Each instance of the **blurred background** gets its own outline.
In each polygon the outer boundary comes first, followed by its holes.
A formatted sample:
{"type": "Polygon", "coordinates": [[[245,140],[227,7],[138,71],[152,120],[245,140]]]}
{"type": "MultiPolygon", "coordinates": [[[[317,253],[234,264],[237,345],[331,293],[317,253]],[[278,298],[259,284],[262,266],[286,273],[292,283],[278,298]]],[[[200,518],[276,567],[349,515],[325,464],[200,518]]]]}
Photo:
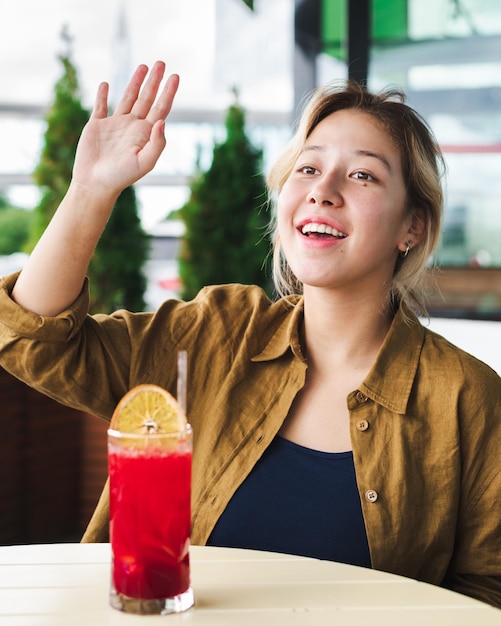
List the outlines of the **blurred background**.
{"type": "MultiPolygon", "coordinates": [[[[61,69],[58,57],[66,48],[60,34],[64,26],[71,37],[72,59],[78,72],[83,106],[91,108],[98,83],[105,79],[111,83],[113,105],[133,70],[141,61],[150,64],[159,57],[167,62],[169,71],[181,73],[182,83],[168,130],[169,147],[154,172],[136,187],[141,223],[150,234],[163,239],[167,251],[156,254],[176,256],[176,239],[182,232],[182,225],[166,218],[187,201],[189,180],[197,163],[204,167],[210,162],[213,145],[223,137],[225,112],[238,89],[250,139],[263,150],[264,172],[285,145],[305,94],[319,84],[359,73],[372,90],[394,83],[405,89],[409,102],[428,120],[444,150],[448,166],[445,223],[438,260],[445,273],[440,286],[443,296],[432,301],[433,312],[441,316],[493,319],[501,318],[501,214],[499,208],[501,160],[501,4],[495,0],[251,0],[186,0],[178,2],[99,0],[48,0],[43,4],[30,0],[18,0],[3,7],[0,52],[0,190],[11,204],[30,210],[37,204],[40,192],[31,179],[42,149],[46,115],[61,69]]],[[[150,264],[147,306],[154,309],[176,283],[176,266],[170,258],[168,265],[150,264]]],[[[23,260],[17,257],[3,262],[7,269],[23,260]]]]}
{"type": "MultiPolygon", "coordinates": [[[[228,109],[237,102],[245,113],[245,129],[248,139],[261,153],[264,174],[288,141],[306,94],[319,84],[348,77],[365,82],[373,91],[393,83],[403,88],[410,102],[430,124],[442,147],[448,167],[444,226],[438,257],[438,290],[430,288],[431,327],[501,372],[501,360],[497,348],[501,339],[501,5],[499,0],[197,0],[171,1],[135,0],[18,0],[2,5],[0,51],[0,214],[11,209],[30,215],[41,202],[42,191],[33,176],[44,149],[48,113],[54,101],[54,89],[62,74],[61,57],[69,57],[77,72],[82,106],[90,110],[99,81],[111,83],[111,105],[116,102],[134,68],[140,63],[152,64],[156,59],[166,60],[168,71],[181,74],[181,87],[167,127],[168,147],[154,171],[135,187],[139,220],[151,243],[145,263],[145,309],[154,309],[164,298],[180,294],[179,249],[187,226],[178,212],[191,198],[193,174],[210,169],[215,145],[225,141],[228,109]]],[[[86,525],[105,477],[105,425],[95,418],[78,414],[68,421],[67,412],[1,372],[0,385],[4,431],[0,470],[7,477],[0,488],[0,543],[74,540],[86,525]],[[58,514],[53,516],[54,502],[60,502],[58,514]]],[[[1,274],[21,268],[27,251],[21,246],[0,256],[1,274]]]]}

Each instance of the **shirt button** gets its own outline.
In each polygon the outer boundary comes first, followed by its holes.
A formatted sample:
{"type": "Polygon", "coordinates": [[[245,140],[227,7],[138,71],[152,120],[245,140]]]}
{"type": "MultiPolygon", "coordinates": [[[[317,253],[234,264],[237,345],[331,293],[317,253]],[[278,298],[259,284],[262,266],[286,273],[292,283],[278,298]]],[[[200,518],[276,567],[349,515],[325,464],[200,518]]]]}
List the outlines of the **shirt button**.
{"type": "Polygon", "coordinates": [[[378,495],[376,491],[374,490],[367,490],[365,493],[365,497],[367,501],[371,502],[371,503],[376,501],[378,499],[378,495]]]}
{"type": "Polygon", "coordinates": [[[367,420],[363,420],[363,419],[356,422],[356,428],[360,431],[365,431],[369,428],[369,424],[367,420]]]}
{"type": "Polygon", "coordinates": [[[363,392],[357,391],[356,398],[357,396],[357,400],[361,403],[363,403],[367,402],[368,399],[369,398],[362,393],[363,392]]]}

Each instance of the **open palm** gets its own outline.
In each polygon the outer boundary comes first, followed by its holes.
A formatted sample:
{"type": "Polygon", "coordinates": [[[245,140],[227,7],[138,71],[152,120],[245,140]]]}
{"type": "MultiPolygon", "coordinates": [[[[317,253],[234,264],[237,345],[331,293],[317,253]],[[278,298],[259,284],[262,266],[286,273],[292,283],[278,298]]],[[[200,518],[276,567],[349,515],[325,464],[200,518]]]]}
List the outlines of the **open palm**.
{"type": "Polygon", "coordinates": [[[139,66],[132,78],[113,114],[108,117],[108,84],[102,83],[99,87],[93,112],[82,133],[77,150],[73,173],[73,181],[95,191],[117,195],[126,187],[132,184],[152,170],[165,146],[164,129],[164,121],[169,113],[180,80],[177,75],[170,76],[159,94],[161,82],[164,76],[165,66],[164,62],[157,62],[153,67],[148,78],[143,86],[148,70],[144,65],[139,66]]]}

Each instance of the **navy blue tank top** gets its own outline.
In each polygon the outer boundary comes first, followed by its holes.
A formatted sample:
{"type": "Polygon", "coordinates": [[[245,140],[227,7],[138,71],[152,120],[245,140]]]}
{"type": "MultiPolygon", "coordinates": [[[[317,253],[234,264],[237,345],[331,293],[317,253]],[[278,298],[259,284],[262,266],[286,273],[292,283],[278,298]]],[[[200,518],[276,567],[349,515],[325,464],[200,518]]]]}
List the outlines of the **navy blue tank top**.
{"type": "Polygon", "coordinates": [[[352,452],[328,453],[309,449],[277,436],[248,476],[232,497],[209,537],[208,545],[254,549],[300,555],[370,567],[370,557],[355,474],[352,452]]]}

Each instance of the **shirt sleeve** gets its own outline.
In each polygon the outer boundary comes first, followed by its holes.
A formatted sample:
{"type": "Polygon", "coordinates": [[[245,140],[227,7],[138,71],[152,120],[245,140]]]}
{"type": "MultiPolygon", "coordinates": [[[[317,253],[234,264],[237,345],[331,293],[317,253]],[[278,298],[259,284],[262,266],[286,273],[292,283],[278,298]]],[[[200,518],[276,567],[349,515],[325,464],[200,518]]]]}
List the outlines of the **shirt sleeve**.
{"type": "MultiPolygon", "coordinates": [[[[109,314],[88,315],[89,294],[87,280],[80,295],[68,309],[53,317],[40,316],[24,309],[11,299],[11,292],[17,278],[16,274],[0,280],[0,365],[13,375],[31,387],[65,405],[94,414],[109,420],[118,402],[129,389],[141,383],[158,384],[175,395],[177,376],[177,352],[182,349],[195,356],[191,361],[193,379],[202,371],[200,381],[205,380],[207,364],[212,363],[214,351],[219,351],[223,337],[233,346],[240,336],[240,328],[246,326],[246,318],[228,328],[227,320],[232,317],[229,309],[236,306],[251,315],[239,296],[248,292],[244,286],[202,290],[197,298],[189,302],[169,298],[153,313],[119,310],[109,314]]],[[[250,290],[258,302],[264,301],[260,291],[250,290]]]]}
{"type": "Polygon", "coordinates": [[[466,594],[501,608],[501,465],[499,453],[501,449],[501,378],[481,362],[474,362],[469,369],[468,383],[463,397],[459,398],[461,438],[461,499],[458,518],[455,550],[446,584],[456,591],[466,594]]]}
{"type": "Polygon", "coordinates": [[[70,339],[74,334],[78,332],[84,321],[88,311],[89,303],[89,295],[88,280],[86,279],[80,294],[72,305],[55,317],[44,317],[23,308],[12,299],[11,294],[20,272],[16,272],[0,279],[0,344],[2,348],[9,343],[9,339],[19,336],[39,340],[65,341],[70,339]]]}
{"type": "Polygon", "coordinates": [[[77,409],[84,410],[109,419],[119,398],[126,390],[127,373],[126,369],[128,340],[116,341],[109,351],[105,334],[100,331],[99,326],[88,313],[89,295],[87,279],[81,293],[72,305],[55,317],[40,316],[21,307],[10,296],[18,276],[18,272],[0,280],[0,365],[15,377],[55,400],[77,409]]]}

